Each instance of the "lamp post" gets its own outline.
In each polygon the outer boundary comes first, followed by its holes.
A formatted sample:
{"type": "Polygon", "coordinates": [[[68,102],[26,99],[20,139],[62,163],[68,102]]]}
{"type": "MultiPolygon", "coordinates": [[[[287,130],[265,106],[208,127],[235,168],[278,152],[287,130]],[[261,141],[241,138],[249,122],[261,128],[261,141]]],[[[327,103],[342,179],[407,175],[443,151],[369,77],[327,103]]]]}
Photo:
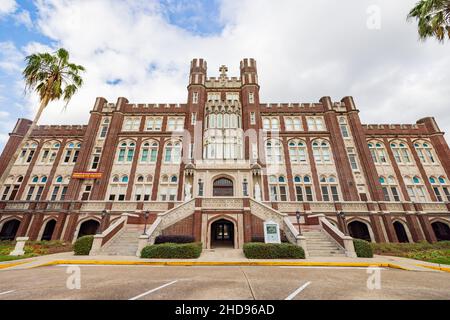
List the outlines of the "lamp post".
{"type": "Polygon", "coordinates": [[[149,211],[145,211],[144,216],[145,220],[144,231],[142,235],[146,235],[147,222],[149,215],[149,211]]]}
{"type": "Polygon", "coordinates": [[[300,236],[302,235],[301,231],[300,220],[301,214],[299,210],[296,211],[296,216],[298,227],[299,234],[300,236]]]}
{"type": "Polygon", "coordinates": [[[343,211],[339,211],[338,214],[339,218],[340,217],[342,224],[345,237],[346,236],[348,236],[347,225],[346,227],[345,218],[345,213],[343,211]]]}

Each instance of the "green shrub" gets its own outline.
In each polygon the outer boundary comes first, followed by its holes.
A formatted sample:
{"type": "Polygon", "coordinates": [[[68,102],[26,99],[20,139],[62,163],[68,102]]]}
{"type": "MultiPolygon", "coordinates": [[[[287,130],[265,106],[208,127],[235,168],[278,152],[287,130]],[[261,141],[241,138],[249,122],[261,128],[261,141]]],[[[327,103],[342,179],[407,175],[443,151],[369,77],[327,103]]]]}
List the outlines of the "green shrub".
{"type": "Polygon", "coordinates": [[[94,236],[90,235],[86,236],[84,236],[77,239],[74,245],[74,251],[75,255],[89,255],[89,253],[92,247],[93,239],[94,241],[94,236]]]}
{"type": "Polygon", "coordinates": [[[194,259],[200,257],[202,250],[202,243],[190,243],[184,244],[168,243],[159,244],[151,245],[144,247],[141,253],[141,258],[152,258],[175,259],[194,259]]]}
{"type": "Polygon", "coordinates": [[[293,244],[287,243],[275,244],[250,242],[252,243],[245,243],[243,248],[245,256],[250,259],[305,259],[305,254],[303,249],[299,246],[293,244]]]}
{"type": "Polygon", "coordinates": [[[372,258],[373,256],[373,251],[372,247],[370,243],[364,240],[358,239],[353,239],[354,246],[357,257],[368,258],[372,258]]]}

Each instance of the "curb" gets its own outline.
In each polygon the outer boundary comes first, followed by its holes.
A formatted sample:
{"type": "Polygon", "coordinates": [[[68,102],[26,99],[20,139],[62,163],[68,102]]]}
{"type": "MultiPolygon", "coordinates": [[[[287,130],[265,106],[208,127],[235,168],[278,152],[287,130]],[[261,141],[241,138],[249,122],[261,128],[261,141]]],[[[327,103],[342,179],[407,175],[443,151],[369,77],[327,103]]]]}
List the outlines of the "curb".
{"type": "Polygon", "coordinates": [[[5,269],[19,265],[25,264],[31,262],[29,261],[20,261],[22,262],[6,263],[0,264],[0,270],[3,269],[5,269]]]}
{"type": "Polygon", "coordinates": [[[417,266],[418,266],[431,269],[445,272],[449,272],[450,274],[450,267],[445,267],[431,266],[427,265],[417,264],[417,266]]]}
{"type": "Polygon", "coordinates": [[[390,268],[410,271],[411,269],[398,265],[389,263],[357,263],[335,262],[304,262],[260,261],[215,262],[213,261],[160,261],[119,261],[97,260],[55,260],[45,263],[30,267],[31,268],[64,264],[75,265],[144,265],[153,266],[157,265],[162,266],[301,266],[318,266],[341,267],[386,267],[390,268]]]}

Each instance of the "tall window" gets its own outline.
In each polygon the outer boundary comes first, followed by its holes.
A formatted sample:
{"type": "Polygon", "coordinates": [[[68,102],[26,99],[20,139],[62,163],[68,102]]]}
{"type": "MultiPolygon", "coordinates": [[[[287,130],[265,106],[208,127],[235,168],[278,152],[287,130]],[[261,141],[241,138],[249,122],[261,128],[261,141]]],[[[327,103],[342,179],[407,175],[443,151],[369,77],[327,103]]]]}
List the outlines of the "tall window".
{"type": "Polygon", "coordinates": [[[29,184],[28,190],[26,196],[26,200],[28,201],[33,200],[37,201],[41,200],[41,198],[45,185],[47,181],[47,176],[44,175],[39,178],[38,176],[33,176],[29,184]]]}
{"type": "Polygon", "coordinates": [[[206,116],[206,120],[207,124],[206,127],[209,129],[229,129],[227,128],[234,129],[241,128],[241,118],[240,114],[236,113],[211,113],[206,116]]]}
{"type": "Polygon", "coordinates": [[[335,176],[330,176],[328,177],[324,175],[320,177],[320,182],[323,201],[331,201],[331,199],[334,201],[339,201],[339,195],[338,190],[337,181],[335,176]]]}
{"type": "Polygon", "coordinates": [[[91,166],[91,170],[97,170],[99,166],[100,162],[101,155],[102,151],[102,148],[94,148],[94,152],[92,155],[91,166]]]}
{"type": "Polygon", "coordinates": [[[148,131],[161,131],[162,127],[162,121],[163,121],[162,117],[147,117],[146,120],[146,125],[145,130],[148,131]]]}
{"type": "Polygon", "coordinates": [[[372,158],[375,164],[380,164],[387,163],[387,158],[385,149],[383,144],[378,142],[369,142],[368,145],[372,158]]]}
{"type": "Polygon", "coordinates": [[[408,148],[405,143],[399,142],[394,142],[390,144],[390,145],[396,162],[400,164],[404,163],[409,164],[407,163],[411,163],[411,159],[408,148]]]}
{"type": "Polygon", "coordinates": [[[278,117],[264,117],[263,120],[263,129],[266,131],[279,131],[280,128],[279,121],[278,117]]]}
{"type": "Polygon", "coordinates": [[[307,123],[309,132],[310,131],[323,131],[325,130],[323,117],[307,117],[307,123]]]}
{"type": "Polygon", "coordinates": [[[381,176],[379,180],[381,184],[384,198],[385,201],[392,201],[399,202],[400,200],[400,196],[398,190],[397,184],[394,177],[390,176],[386,179],[385,177],[381,176]]]}
{"type": "Polygon", "coordinates": [[[57,176],[54,182],[52,191],[50,195],[50,200],[53,201],[61,200],[61,201],[65,200],[66,195],[70,178],[68,177],[64,178],[61,176],[57,176]]]}
{"type": "Polygon", "coordinates": [[[450,201],[450,191],[449,186],[446,179],[442,176],[438,178],[432,176],[432,177],[428,178],[432,186],[434,192],[438,201],[441,202],[446,201],[450,201]]]}
{"type": "Polygon", "coordinates": [[[66,149],[65,153],[63,157],[63,163],[66,164],[73,164],[77,161],[81,146],[81,143],[77,142],[71,142],[66,145],[66,149]]]}
{"type": "Polygon", "coordinates": [[[342,136],[345,138],[349,138],[350,137],[349,130],[347,123],[347,121],[345,117],[340,117],[339,120],[339,124],[342,136]]]}
{"type": "Polygon", "coordinates": [[[302,202],[305,201],[313,201],[313,197],[311,180],[310,176],[307,175],[303,177],[298,175],[294,177],[294,179],[296,195],[296,201],[302,202]]]}
{"type": "Polygon", "coordinates": [[[435,157],[433,149],[430,143],[426,142],[415,142],[414,146],[419,157],[422,163],[427,164],[432,164],[436,163],[436,157],[435,157]]]}
{"type": "Polygon", "coordinates": [[[271,163],[273,164],[278,163],[282,163],[283,158],[282,157],[282,146],[281,142],[277,139],[271,139],[266,141],[266,159],[267,163],[271,163]]]}
{"type": "Polygon", "coordinates": [[[102,124],[100,128],[99,138],[102,139],[106,138],[109,126],[110,120],[109,118],[105,117],[103,120],[102,124]]]}
{"type": "Polygon", "coordinates": [[[159,144],[155,141],[147,141],[143,143],[141,150],[141,155],[140,162],[143,163],[156,163],[157,159],[158,149],[159,144]]]}
{"type": "Polygon", "coordinates": [[[293,163],[306,163],[307,159],[306,147],[306,143],[304,141],[300,140],[290,140],[288,144],[289,148],[290,161],[293,163]]]}
{"type": "Polygon", "coordinates": [[[126,117],[124,121],[122,130],[125,131],[139,131],[139,130],[141,119],[140,117],[126,117]]]}
{"type": "Polygon", "coordinates": [[[18,158],[16,163],[19,164],[30,163],[36,151],[38,144],[34,142],[28,142],[23,146],[20,154],[18,158]]]}
{"type": "Polygon", "coordinates": [[[269,185],[270,197],[271,201],[275,202],[278,201],[287,201],[287,186],[285,177],[281,175],[281,176],[278,177],[273,175],[269,177],[269,185]]]}
{"type": "Polygon", "coordinates": [[[251,125],[255,125],[256,123],[256,116],[255,112],[250,112],[250,123],[251,125]]]}
{"type": "Polygon", "coordinates": [[[199,99],[199,93],[197,92],[193,92],[193,96],[192,100],[193,104],[197,104],[199,99]]]}
{"type": "Polygon", "coordinates": [[[128,184],[129,179],[127,175],[124,175],[120,177],[118,175],[114,175],[111,182],[110,187],[109,197],[109,201],[124,201],[126,196],[126,192],[128,184]]]}
{"type": "Polygon", "coordinates": [[[316,163],[331,163],[331,155],[329,142],[325,140],[315,140],[312,142],[312,146],[314,158],[316,163]]]}
{"type": "Polygon", "coordinates": [[[254,94],[253,92],[249,92],[248,97],[249,104],[254,104],[254,94]]]}
{"type": "Polygon", "coordinates": [[[357,160],[357,156],[355,152],[354,148],[347,148],[347,152],[350,164],[351,167],[353,171],[358,171],[359,169],[357,160]]]}
{"type": "Polygon", "coordinates": [[[131,163],[133,160],[136,145],[135,142],[131,141],[123,141],[119,143],[118,154],[117,162],[122,164],[127,163],[131,163]]]}
{"type": "Polygon", "coordinates": [[[5,182],[1,195],[1,200],[15,200],[17,194],[21,184],[23,181],[23,176],[13,177],[15,176],[10,176],[5,182]]]}
{"type": "Polygon", "coordinates": [[[48,143],[45,143],[41,150],[41,153],[39,163],[42,165],[53,164],[54,161],[57,155],[60,145],[57,141],[56,143],[50,142],[46,142],[48,143]]]}
{"type": "Polygon", "coordinates": [[[182,146],[180,141],[170,141],[166,144],[165,148],[164,161],[166,163],[172,163],[177,164],[181,162],[181,150],[182,146]]]}
{"type": "Polygon", "coordinates": [[[148,176],[141,175],[137,175],[136,181],[134,189],[134,197],[135,201],[149,201],[151,196],[152,187],[153,179],[152,175],[146,175],[148,176]]]}
{"type": "Polygon", "coordinates": [[[167,129],[169,131],[183,131],[184,127],[184,117],[170,117],[168,118],[167,129]]]}
{"type": "Polygon", "coordinates": [[[300,131],[302,130],[302,126],[301,117],[286,117],[284,118],[285,122],[285,127],[286,131],[300,131]]]}
{"type": "Polygon", "coordinates": [[[175,201],[178,190],[178,178],[175,174],[169,177],[168,175],[164,175],[161,177],[160,184],[160,200],[163,201],[175,201]]]}
{"type": "Polygon", "coordinates": [[[421,179],[415,175],[412,179],[408,176],[407,175],[404,179],[407,189],[407,191],[411,201],[416,202],[426,202],[427,200],[425,188],[422,183],[421,179]]]}

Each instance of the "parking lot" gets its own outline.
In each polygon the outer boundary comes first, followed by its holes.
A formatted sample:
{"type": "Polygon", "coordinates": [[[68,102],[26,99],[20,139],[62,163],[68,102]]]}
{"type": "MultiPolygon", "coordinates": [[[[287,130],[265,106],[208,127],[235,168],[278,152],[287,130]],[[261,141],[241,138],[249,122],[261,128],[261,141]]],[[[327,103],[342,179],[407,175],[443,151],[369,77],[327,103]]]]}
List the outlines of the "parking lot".
{"type": "Polygon", "coordinates": [[[233,299],[256,300],[342,299],[450,299],[450,274],[443,272],[420,272],[381,268],[368,269],[363,268],[313,267],[264,267],[158,266],[96,266],[92,265],[76,266],[59,265],[25,270],[0,270],[0,300],[41,299],[60,299],[64,300],[79,299],[160,300],[168,299],[181,300],[189,299],[198,300],[228,300],[233,299]]]}

